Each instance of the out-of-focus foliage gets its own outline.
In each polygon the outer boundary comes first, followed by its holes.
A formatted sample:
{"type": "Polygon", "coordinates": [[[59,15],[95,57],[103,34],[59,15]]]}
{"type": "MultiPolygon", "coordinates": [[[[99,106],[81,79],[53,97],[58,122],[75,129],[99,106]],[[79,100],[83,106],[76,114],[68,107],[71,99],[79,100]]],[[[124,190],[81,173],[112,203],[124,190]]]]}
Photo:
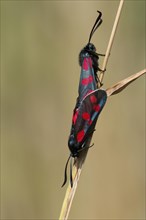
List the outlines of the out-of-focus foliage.
{"type": "MultiPolygon", "coordinates": [[[[71,119],[77,93],[80,70],[78,63],[78,53],[87,42],[90,31],[97,16],[97,10],[103,11],[103,24],[94,35],[92,39],[99,53],[105,53],[119,1],[1,1],[1,75],[2,91],[1,100],[2,114],[1,169],[1,219],[58,219],[65,191],[61,186],[63,179],[64,166],[69,153],[67,146],[67,141],[71,124],[71,119]]],[[[145,98],[144,77],[141,77],[120,94],[109,99],[98,121],[93,140],[96,145],[89,151],[70,215],[70,219],[117,219],[126,218],[137,219],[144,218],[144,180],[145,114],[145,98]]],[[[122,13],[104,81],[104,89],[122,79],[143,69],[145,64],[145,0],[138,1],[125,1],[122,13]]],[[[102,64],[102,57],[99,63],[102,64]]]]}

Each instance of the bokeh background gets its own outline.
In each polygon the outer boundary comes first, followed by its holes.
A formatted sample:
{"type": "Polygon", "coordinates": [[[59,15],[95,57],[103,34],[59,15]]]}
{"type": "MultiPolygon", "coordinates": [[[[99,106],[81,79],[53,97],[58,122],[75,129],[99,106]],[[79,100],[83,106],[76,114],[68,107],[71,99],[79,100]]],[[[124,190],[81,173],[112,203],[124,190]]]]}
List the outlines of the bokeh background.
{"type": "MultiPolygon", "coordinates": [[[[120,1],[105,1],[1,1],[1,82],[2,86],[1,105],[2,109],[1,152],[1,219],[58,219],[66,188],[61,188],[64,172],[64,167],[69,153],[67,142],[71,124],[72,111],[76,101],[80,69],[78,62],[78,55],[82,47],[86,45],[90,31],[97,16],[97,9],[103,12],[103,23],[94,35],[92,39],[99,53],[105,53],[119,2],[120,1]]],[[[145,211],[145,77],[143,76],[127,87],[121,94],[110,97],[98,121],[93,139],[94,147],[90,149],[85,163],[71,210],[69,219],[144,219],[145,211]]],[[[108,88],[117,82],[145,68],[145,14],[145,0],[131,0],[125,2],[104,80],[104,88],[108,88]]],[[[100,58],[100,67],[104,59],[100,58]]]]}

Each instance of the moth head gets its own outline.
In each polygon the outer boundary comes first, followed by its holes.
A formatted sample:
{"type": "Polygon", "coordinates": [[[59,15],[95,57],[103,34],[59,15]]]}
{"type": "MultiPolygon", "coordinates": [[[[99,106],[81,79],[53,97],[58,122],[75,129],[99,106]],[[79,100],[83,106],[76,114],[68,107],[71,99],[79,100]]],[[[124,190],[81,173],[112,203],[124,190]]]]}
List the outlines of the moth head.
{"type": "Polygon", "coordinates": [[[74,157],[78,157],[78,145],[75,140],[73,133],[72,135],[70,135],[68,142],[68,146],[71,152],[71,156],[74,157]]]}
{"type": "Polygon", "coordinates": [[[94,45],[95,44],[89,43],[84,47],[84,50],[90,53],[90,52],[93,53],[91,52],[96,52],[96,49],[94,45]]]}

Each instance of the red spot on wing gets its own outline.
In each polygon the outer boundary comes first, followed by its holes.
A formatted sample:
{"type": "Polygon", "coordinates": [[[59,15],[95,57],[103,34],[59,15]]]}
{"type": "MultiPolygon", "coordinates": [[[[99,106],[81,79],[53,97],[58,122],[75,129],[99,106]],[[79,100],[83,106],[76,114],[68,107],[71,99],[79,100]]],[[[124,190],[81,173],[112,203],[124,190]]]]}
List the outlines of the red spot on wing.
{"type": "Polygon", "coordinates": [[[90,97],[90,101],[93,103],[97,103],[97,97],[96,99],[95,95],[91,95],[90,97]]]}
{"type": "Polygon", "coordinates": [[[90,114],[87,112],[83,112],[82,117],[84,120],[89,120],[90,118],[90,114]]]}
{"type": "Polygon", "coordinates": [[[84,70],[88,70],[88,63],[86,57],[83,62],[83,66],[82,66],[84,70]]]}
{"type": "Polygon", "coordinates": [[[84,59],[82,68],[85,70],[88,70],[89,67],[92,67],[92,61],[90,57],[88,58],[86,58],[84,59]]]}
{"type": "Polygon", "coordinates": [[[88,84],[93,82],[93,78],[90,74],[90,76],[86,78],[83,78],[81,83],[84,85],[88,85],[88,84]]]}
{"type": "Polygon", "coordinates": [[[80,142],[81,142],[84,137],[85,133],[84,130],[82,130],[78,132],[77,137],[77,141],[80,142]]]}
{"type": "Polygon", "coordinates": [[[101,111],[100,110],[100,105],[94,105],[93,109],[97,112],[101,111]]]}
{"type": "Polygon", "coordinates": [[[78,116],[78,111],[77,109],[73,116],[72,120],[73,124],[75,124],[78,116]]]}

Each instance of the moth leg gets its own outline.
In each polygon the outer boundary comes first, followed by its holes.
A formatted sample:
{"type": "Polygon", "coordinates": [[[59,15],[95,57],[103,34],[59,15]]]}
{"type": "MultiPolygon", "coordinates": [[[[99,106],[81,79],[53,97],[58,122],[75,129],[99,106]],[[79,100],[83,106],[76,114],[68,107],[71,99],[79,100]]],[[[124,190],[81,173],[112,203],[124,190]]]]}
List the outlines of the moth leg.
{"type": "MultiPolygon", "coordinates": [[[[100,86],[100,87],[104,85],[103,84],[100,80],[98,76],[99,75],[96,75],[97,81],[97,85],[99,82],[100,86]]],[[[101,71],[99,67],[98,70],[100,70],[101,71]]]]}
{"type": "Polygon", "coordinates": [[[97,53],[98,56],[105,56],[105,54],[103,54],[97,53]]]}
{"type": "MultiPolygon", "coordinates": [[[[103,86],[103,84],[100,80],[97,74],[97,79],[100,85],[99,86],[99,87],[103,86]]],[[[98,70],[103,73],[106,71],[106,68],[103,70],[98,67],[98,70]]]]}

